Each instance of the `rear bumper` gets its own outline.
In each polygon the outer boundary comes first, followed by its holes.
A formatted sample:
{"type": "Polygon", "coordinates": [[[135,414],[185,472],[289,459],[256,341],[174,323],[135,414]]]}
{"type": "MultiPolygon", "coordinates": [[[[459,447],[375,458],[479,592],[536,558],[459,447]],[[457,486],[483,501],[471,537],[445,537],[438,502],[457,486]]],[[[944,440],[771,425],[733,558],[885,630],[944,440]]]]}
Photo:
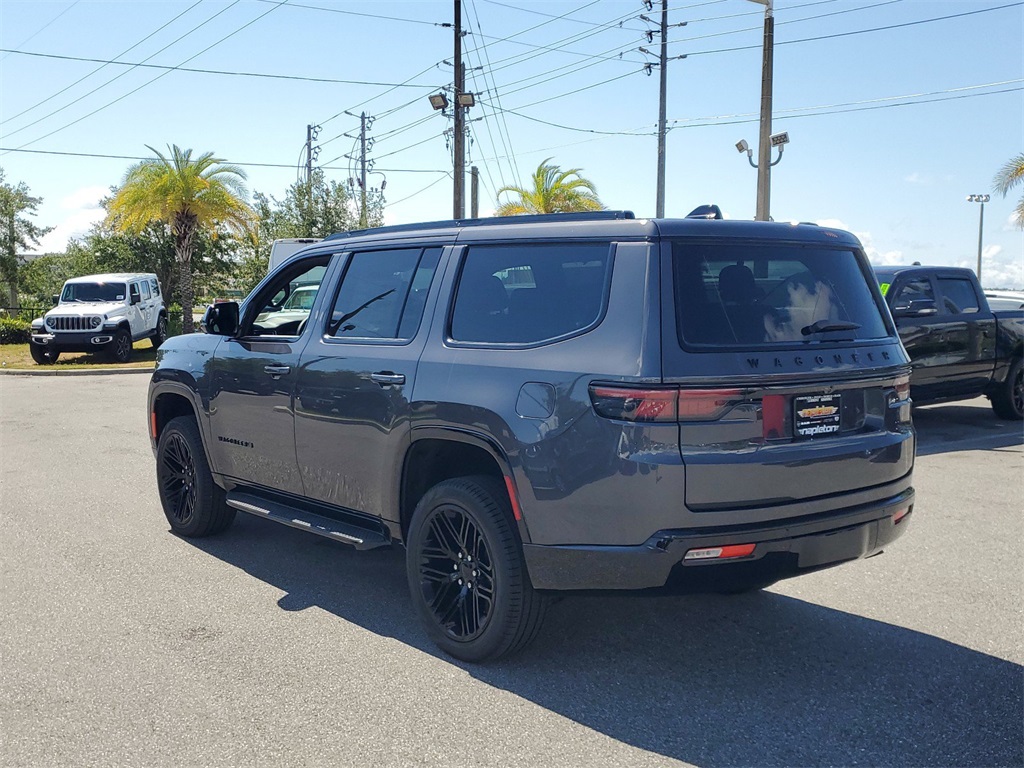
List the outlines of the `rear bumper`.
{"type": "Polygon", "coordinates": [[[784,521],[768,526],[761,524],[710,529],[659,531],[639,546],[523,545],[526,562],[534,588],[542,590],[632,590],[666,588],[678,592],[704,592],[741,589],[765,584],[875,554],[905,533],[912,515],[908,513],[896,524],[892,517],[901,510],[913,508],[915,497],[912,487],[895,496],[869,505],[784,521]],[[683,560],[688,550],[755,543],[754,553],[746,557],[724,560],[683,560]]]}

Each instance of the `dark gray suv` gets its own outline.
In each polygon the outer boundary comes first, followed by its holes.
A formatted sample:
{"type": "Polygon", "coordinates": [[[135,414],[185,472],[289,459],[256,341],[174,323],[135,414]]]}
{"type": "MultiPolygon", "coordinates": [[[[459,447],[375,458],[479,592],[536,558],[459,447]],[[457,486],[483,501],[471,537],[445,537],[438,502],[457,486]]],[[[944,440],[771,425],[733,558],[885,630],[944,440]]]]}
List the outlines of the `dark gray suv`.
{"type": "Polygon", "coordinates": [[[185,537],[220,533],[241,510],[362,548],[404,544],[412,601],[432,639],[447,653],[472,662],[496,658],[520,648],[536,635],[551,594],[571,590],[742,591],[879,552],[906,529],[913,506],[914,437],[908,393],[908,361],[858,240],[846,232],[812,226],[699,219],[637,220],[627,211],[422,224],[339,234],[301,252],[270,274],[243,304],[215,304],[205,316],[206,334],[171,338],[160,350],[148,397],[160,497],[172,530],[185,537]],[[293,292],[318,286],[307,311],[265,328],[259,318],[280,315],[293,292]]]}

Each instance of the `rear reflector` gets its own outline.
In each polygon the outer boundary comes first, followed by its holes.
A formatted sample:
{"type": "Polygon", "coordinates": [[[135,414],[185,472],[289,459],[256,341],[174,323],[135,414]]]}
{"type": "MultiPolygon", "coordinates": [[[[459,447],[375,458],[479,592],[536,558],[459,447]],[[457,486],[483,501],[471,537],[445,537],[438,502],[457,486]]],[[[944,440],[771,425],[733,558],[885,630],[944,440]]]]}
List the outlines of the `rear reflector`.
{"type": "Polygon", "coordinates": [[[782,395],[764,395],[762,399],[763,438],[767,439],[782,438],[785,433],[785,421],[786,397],[782,395]]]}
{"type": "Polygon", "coordinates": [[[741,545],[731,545],[720,547],[693,549],[687,551],[684,556],[683,560],[698,560],[721,559],[744,557],[751,555],[755,548],[756,544],[743,544],[741,545]]]}
{"type": "Polygon", "coordinates": [[[908,507],[898,510],[893,516],[893,525],[898,524],[908,515],[912,508],[908,507]]]}

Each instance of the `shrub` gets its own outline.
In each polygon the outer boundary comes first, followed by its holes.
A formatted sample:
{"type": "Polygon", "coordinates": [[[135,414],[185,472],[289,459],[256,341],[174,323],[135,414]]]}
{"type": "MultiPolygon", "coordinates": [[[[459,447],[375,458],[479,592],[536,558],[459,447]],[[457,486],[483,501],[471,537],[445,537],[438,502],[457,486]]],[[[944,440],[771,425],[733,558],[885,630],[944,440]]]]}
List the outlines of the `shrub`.
{"type": "Polygon", "coordinates": [[[0,316],[0,344],[17,344],[28,343],[30,339],[31,325],[29,321],[15,318],[0,316]]]}

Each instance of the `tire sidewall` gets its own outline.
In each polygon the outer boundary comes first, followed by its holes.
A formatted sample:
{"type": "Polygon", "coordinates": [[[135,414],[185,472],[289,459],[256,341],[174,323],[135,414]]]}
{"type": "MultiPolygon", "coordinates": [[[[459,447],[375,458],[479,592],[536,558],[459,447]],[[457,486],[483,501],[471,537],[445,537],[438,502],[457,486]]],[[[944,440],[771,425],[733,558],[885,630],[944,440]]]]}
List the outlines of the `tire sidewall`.
{"type": "Polygon", "coordinates": [[[158,348],[163,345],[167,338],[167,319],[166,315],[161,314],[158,319],[157,325],[152,338],[154,348],[158,348]]]}
{"type": "Polygon", "coordinates": [[[170,421],[161,432],[157,447],[157,477],[158,493],[165,516],[173,532],[181,536],[189,537],[198,535],[207,525],[209,516],[214,512],[209,501],[214,494],[214,484],[198,429],[194,421],[187,417],[179,417],[170,421]],[[195,472],[196,504],[191,518],[184,524],[175,518],[172,506],[165,496],[163,489],[164,468],[163,461],[167,446],[174,435],[181,435],[190,453],[195,472]]]}
{"type": "Polygon", "coordinates": [[[513,629],[513,602],[522,603],[522,589],[530,589],[517,537],[511,524],[506,520],[501,500],[486,486],[472,481],[445,481],[426,493],[414,512],[407,537],[406,572],[414,608],[432,640],[445,652],[464,661],[483,661],[501,654],[510,643],[510,633],[513,629]],[[479,636],[469,641],[456,640],[446,633],[424,600],[419,573],[419,554],[427,534],[427,524],[431,511],[440,506],[454,506],[473,521],[484,538],[491,559],[494,576],[494,603],[487,625],[479,636]],[[490,500],[490,505],[480,503],[480,495],[490,500]],[[516,546],[507,546],[510,537],[516,546]],[[470,490],[470,483],[476,490],[470,490]]]}
{"type": "Polygon", "coordinates": [[[115,332],[114,339],[111,341],[110,354],[114,361],[120,363],[125,363],[129,362],[131,358],[132,344],[131,336],[125,329],[121,328],[115,332]],[[125,339],[127,339],[127,347],[122,346],[125,339]],[[126,349],[123,355],[121,352],[122,349],[126,349]]]}
{"type": "Polygon", "coordinates": [[[54,351],[48,346],[43,346],[30,342],[30,353],[34,361],[40,365],[51,365],[55,363],[58,357],[59,353],[54,351]]]}
{"type": "Polygon", "coordinates": [[[1024,417],[1021,406],[1015,398],[1015,390],[1024,372],[1024,359],[1018,358],[1008,373],[1006,385],[1007,397],[1007,404],[1017,420],[1024,417]]]}

